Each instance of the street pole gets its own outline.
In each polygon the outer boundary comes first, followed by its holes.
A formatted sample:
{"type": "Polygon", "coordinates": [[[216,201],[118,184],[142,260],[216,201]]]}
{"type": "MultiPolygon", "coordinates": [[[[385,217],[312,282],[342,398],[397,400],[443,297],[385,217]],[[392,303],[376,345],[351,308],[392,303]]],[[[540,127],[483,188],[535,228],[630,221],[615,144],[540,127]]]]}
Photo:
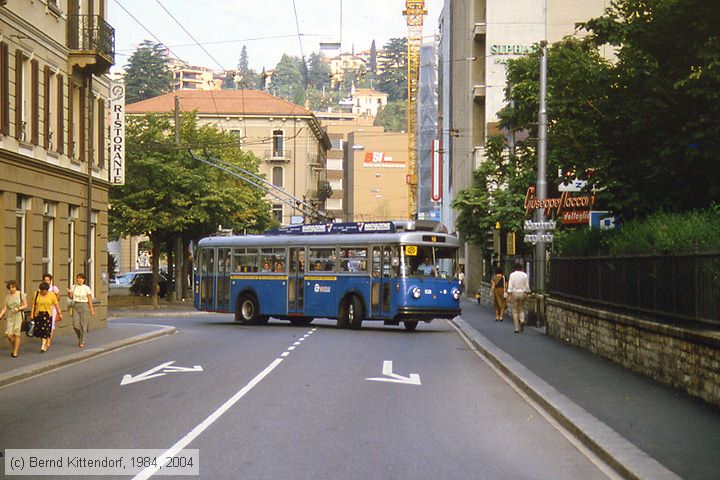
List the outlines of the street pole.
{"type": "MultiPolygon", "coordinates": [[[[173,270],[174,278],[174,287],[171,292],[169,290],[168,295],[170,300],[177,300],[184,299],[181,289],[183,275],[182,273],[184,260],[183,255],[182,239],[178,233],[175,238],[174,252],[173,257],[175,261],[175,265],[173,270]]],[[[180,144],[180,100],[179,96],[174,96],[175,142],[178,147],[180,144]]]]}
{"type": "MultiPolygon", "coordinates": [[[[547,195],[546,168],[547,156],[547,108],[546,104],[547,86],[547,41],[540,42],[541,52],[539,94],[538,144],[537,182],[536,185],[536,198],[541,201],[545,199],[547,195]]],[[[545,290],[546,246],[542,236],[545,232],[542,228],[537,232],[540,236],[538,241],[535,246],[535,286],[536,290],[545,290]]],[[[544,213],[543,209],[536,209],[535,214],[535,221],[540,222],[544,221],[544,213]]]]}

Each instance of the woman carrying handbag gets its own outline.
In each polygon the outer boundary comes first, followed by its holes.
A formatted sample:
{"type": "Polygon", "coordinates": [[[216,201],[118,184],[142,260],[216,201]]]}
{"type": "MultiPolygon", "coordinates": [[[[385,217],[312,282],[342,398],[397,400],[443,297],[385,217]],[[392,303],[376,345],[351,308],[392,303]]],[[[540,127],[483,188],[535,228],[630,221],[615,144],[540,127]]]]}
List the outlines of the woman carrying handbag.
{"type": "Polygon", "coordinates": [[[6,327],[5,334],[11,346],[11,357],[17,358],[20,346],[21,330],[23,318],[23,311],[27,306],[27,299],[25,294],[19,291],[17,281],[11,280],[6,283],[9,294],[5,298],[2,310],[0,310],[0,318],[6,316],[7,323],[6,327]]]}
{"type": "Polygon", "coordinates": [[[45,282],[41,282],[33,303],[32,316],[35,323],[34,336],[42,339],[41,352],[45,353],[49,347],[51,332],[52,334],[52,320],[53,308],[57,309],[57,319],[62,320],[62,314],[56,294],[49,291],[50,285],[45,282]]]}

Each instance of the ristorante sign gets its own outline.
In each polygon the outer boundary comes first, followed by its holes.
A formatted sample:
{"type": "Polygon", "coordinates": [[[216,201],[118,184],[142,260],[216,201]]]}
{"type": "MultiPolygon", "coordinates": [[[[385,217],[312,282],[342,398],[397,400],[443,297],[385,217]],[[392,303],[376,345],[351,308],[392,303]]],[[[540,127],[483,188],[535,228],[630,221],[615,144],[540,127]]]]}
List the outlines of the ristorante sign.
{"type": "Polygon", "coordinates": [[[527,217],[536,209],[543,209],[546,216],[553,216],[560,217],[565,224],[577,224],[588,223],[589,219],[589,213],[596,201],[596,197],[594,194],[587,196],[580,196],[572,195],[571,192],[562,192],[561,197],[548,198],[540,200],[536,198],[535,193],[536,190],[534,186],[530,186],[527,191],[524,204],[527,217]]]}

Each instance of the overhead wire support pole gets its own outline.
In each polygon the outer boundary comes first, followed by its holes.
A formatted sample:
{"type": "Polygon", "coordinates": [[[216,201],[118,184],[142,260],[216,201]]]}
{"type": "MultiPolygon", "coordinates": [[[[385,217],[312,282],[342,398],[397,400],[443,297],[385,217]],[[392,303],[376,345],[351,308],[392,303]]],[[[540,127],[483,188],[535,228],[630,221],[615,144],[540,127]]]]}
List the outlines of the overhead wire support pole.
{"type": "Polygon", "coordinates": [[[406,9],[402,12],[407,18],[408,33],[407,44],[407,83],[408,87],[407,96],[407,118],[408,152],[407,178],[408,190],[408,215],[411,220],[415,219],[417,211],[417,177],[417,148],[416,137],[417,115],[417,101],[419,74],[419,52],[422,41],[423,18],[427,13],[424,0],[406,0],[406,9]]]}
{"type": "MultiPolygon", "coordinates": [[[[536,196],[537,200],[544,200],[547,195],[546,166],[547,152],[547,106],[546,102],[547,88],[547,41],[540,42],[541,52],[539,94],[538,139],[537,180],[536,187],[536,196]]],[[[535,275],[536,283],[535,288],[542,291],[545,289],[546,245],[543,235],[545,233],[542,229],[538,231],[539,236],[538,241],[535,246],[535,275]]],[[[535,220],[538,222],[544,222],[544,214],[543,209],[536,209],[535,214],[535,220]]]]}

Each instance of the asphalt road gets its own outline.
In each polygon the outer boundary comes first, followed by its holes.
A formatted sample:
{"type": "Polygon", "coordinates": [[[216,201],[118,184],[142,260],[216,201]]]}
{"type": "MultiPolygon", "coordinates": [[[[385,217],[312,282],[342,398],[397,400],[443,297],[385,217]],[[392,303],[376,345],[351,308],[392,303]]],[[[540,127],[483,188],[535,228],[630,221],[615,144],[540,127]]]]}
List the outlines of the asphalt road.
{"type": "Polygon", "coordinates": [[[355,331],[337,329],[333,322],[318,320],[306,328],[273,321],[267,326],[241,326],[226,315],[203,315],[190,317],[153,319],[146,322],[177,325],[179,333],[105,355],[0,389],[0,401],[7,415],[0,425],[0,448],[145,449],[198,448],[201,478],[219,479],[578,479],[591,480],[608,478],[594,461],[590,460],[493,371],[444,320],[420,325],[414,334],[397,327],[371,326],[355,331]],[[367,378],[384,378],[407,383],[371,380],[367,378]]]}

